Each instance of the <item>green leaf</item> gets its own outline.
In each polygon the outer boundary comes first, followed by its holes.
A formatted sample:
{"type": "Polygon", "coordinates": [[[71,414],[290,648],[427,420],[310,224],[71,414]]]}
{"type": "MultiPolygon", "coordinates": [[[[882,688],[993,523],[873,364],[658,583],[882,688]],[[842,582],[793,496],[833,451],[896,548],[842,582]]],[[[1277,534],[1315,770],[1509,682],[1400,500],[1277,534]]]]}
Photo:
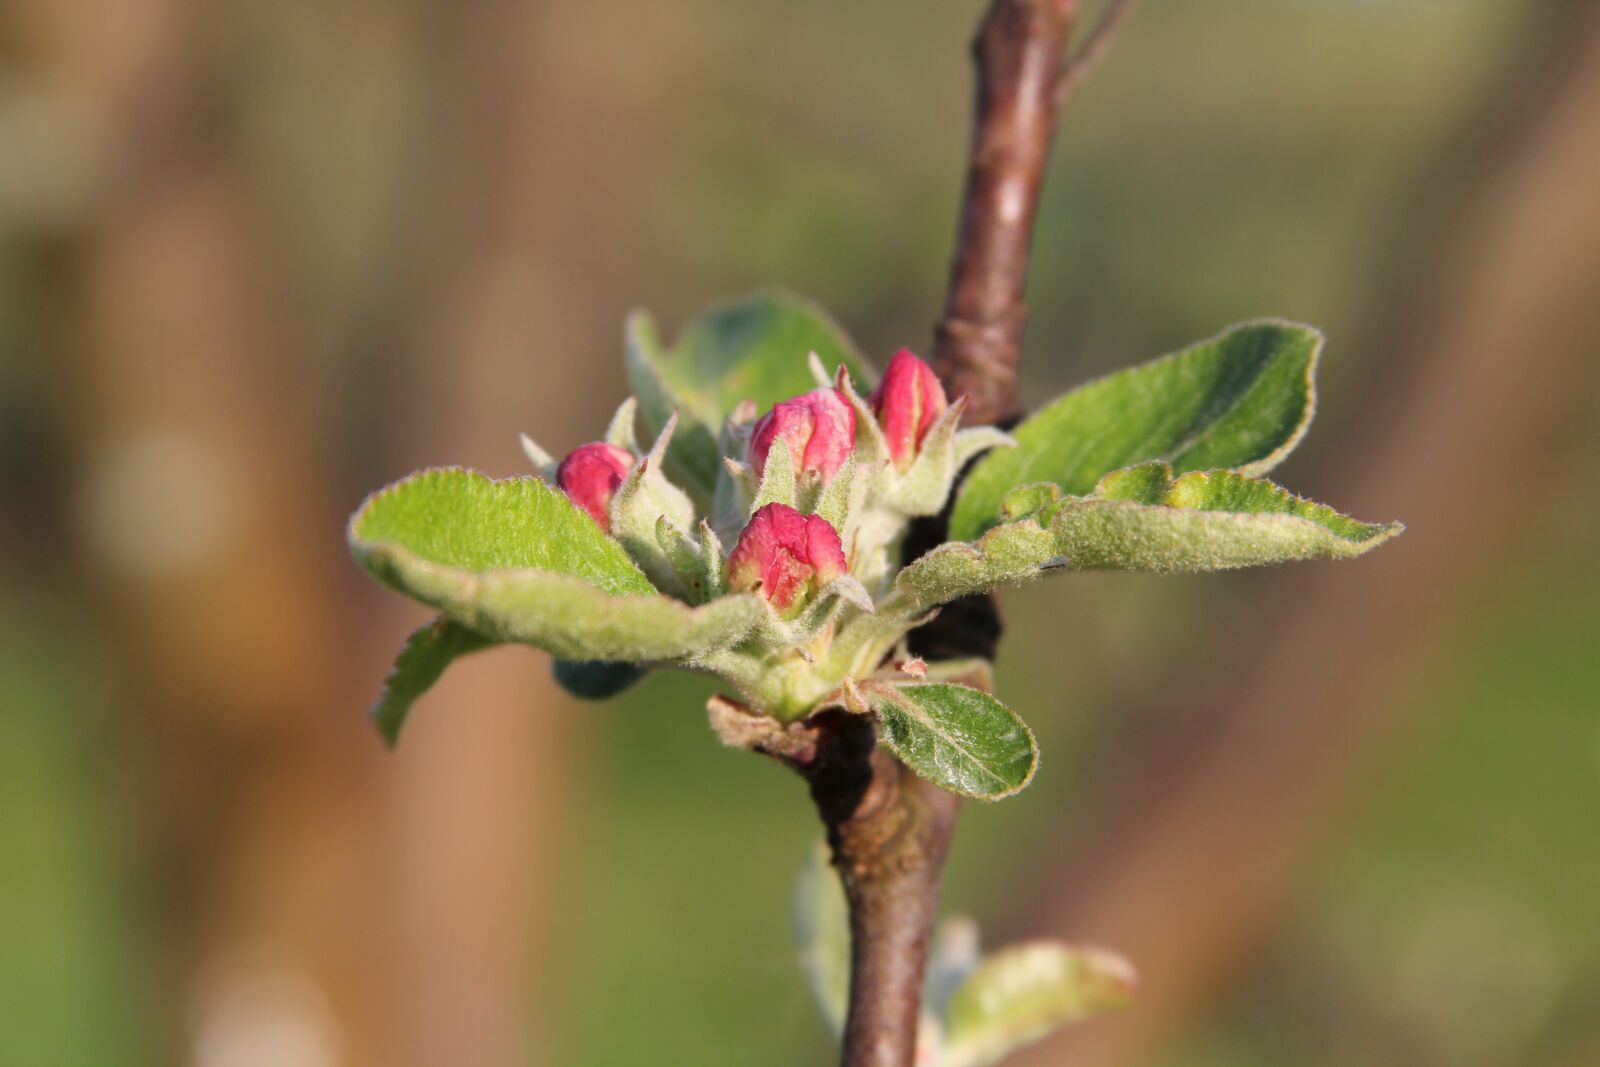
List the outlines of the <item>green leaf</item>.
{"type": "Polygon", "coordinates": [[[1100,950],[1075,948],[1052,942],[1035,942],[1006,948],[987,957],[950,998],[945,1010],[945,1043],[939,1067],[987,1067],[1021,1046],[1044,1037],[1058,1027],[1129,1003],[1136,982],[1131,966],[1119,956],[1100,950]]]}
{"type": "Polygon", "coordinates": [[[1056,552],[1070,560],[1074,570],[1211,571],[1300,560],[1348,558],[1363,554],[1404,530],[1400,523],[1370,524],[1357,521],[1324,506],[1296,496],[1274,483],[1229,471],[1193,472],[1175,478],[1165,465],[1153,464],[1107,475],[1094,498],[1062,501],[1050,522],[1056,552]]]}
{"type": "Polygon", "coordinates": [[[988,693],[948,682],[902,685],[862,685],[861,690],[878,718],[880,741],[916,774],[946,790],[977,799],[997,800],[1020,791],[1030,781],[1037,766],[1038,752],[1032,732],[1014,712],[988,693]]]}
{"type": "Polygon", "coordinates": [[[896,578],[891,597],[878,607],[878,616],[888,619],[920,616],[933,607],[968,596],[985,593],[1004,586],[1021,584],[1053,570],[1064,570],[1068,563],[1056,546],[1054,532],[1038,522],[1027,518],[990,529],[977,543],[950,542],[933,549],[902,569],[896,578]]]}
{"type": "Polygon", "coordinates": [[[434,685],[447,666],[457,657],[492,646],[495,642],[442,616],[411,633],[399,654],[378,701],[370,712],[374,722],[387,745],[394,746],[414,702],[434,685]]]}
{"type": "Polygon", "coordinates": [[[843,330],[817,304],[793,294],[775,290],[760,292],[710,309],[685,325],[670,347],[663,345],[653,320],[640,310],[629,316],[626,329],[626,361],[630,386],[638,397],[649,433],[658,433],[674,409],[680,411],[680,425],[668,455],[670,472],[704,499],[711,495],[721,464],[717,435],[724,420],[742,400],[752,401],[759,410],[814,388],[806,356],[815,351],[830,370],[843,363],[857,380],[870,383],[872,375],[843,330]]]}
{"type": "Polygon", "coordinates": [[[480,474],[455,469],[425,471],[371,496],[351,520],[349,539],[354,556],[377,578],[491,639],[533,644],[566,659],[647,662],[684,661],[737,642],[766,614],[761,600],[749,595],[724,597],[696,608],[657,594],[616,542],[560,493],[534,478],[494,481],[480,474]]]}
{"type": "Polygon", "coordinates": [[[1113,472],[1102,479],[1093,496],[1062,498],[1055,486],[1023,486],[1005,498],[1004,509],[1018,518],[988,530],[978,541],[945,543],[906,566],[897,577],[893,595],[878,607],[880,615],[897,618],[920,613],[941,603],[1029,580],[1053,571],[1112,570],[1201,572],[1312,559],[1340,559],[1362,555],[1403,531],[1400,523],[1370,524],[1351,519],[1325,506],[1297,497],[1276,484],[1227,471],[1192,472],[1176,478],[1167,464],[1155,463],[1113,472]]]}
{"type": "Polygon", "coordinates": [[[1001,522],[1000,503],[1016,487],[1030,483],[1051,482],[1067,494],[1086,495],[1107,472],[1152,460],[1165,460],[1178,472],[1230,467],[1251,475],[1265,474],[1294,448],[1310,423],[1315,403],[1313,377],[1323,338],[1315,328],[1282,321],[1263,320],[1239,324],[1197,345],[1101,379],[1067,393],[1033,415],[1012,431],[1018,447],[990,452],[965,479],[950,522],[951,536],[968,541],[1001,522]]]}
{"type": "Polygon", "coordinates": [[[598,701],[608,699],[626,690],[639,681],[647,672],[641,667],[628,663],[593,660],[579,661],[556,659],[553,663],[553,674],[558,683],[569,693],[581,699],[598,701]]]}
{"type": "Polygon", "coordinates": [[[475,574],[521,567],[575,577],[611,594],[653,593],[653,587],[620,546],[564,494],[536,478],[523,477],[497,481],[476,472],[458,468],[441,468],[418,472],[370,496],[352,518],[348,534],[354,554],[369,570],[399,548],[420,564],[432,564],[475,574]]]}
{"type": "Polygon", "coordinates": [[[842,1034],[847,1011],[850,974],[850,937],[847,905],[839,876],[830,863],[827,845],[819,841],[814,845],[796,884],[794,902],[794,934],[802,965],[807,975],[814,998],[828,1028],[836,1037],[842,1034]]]}

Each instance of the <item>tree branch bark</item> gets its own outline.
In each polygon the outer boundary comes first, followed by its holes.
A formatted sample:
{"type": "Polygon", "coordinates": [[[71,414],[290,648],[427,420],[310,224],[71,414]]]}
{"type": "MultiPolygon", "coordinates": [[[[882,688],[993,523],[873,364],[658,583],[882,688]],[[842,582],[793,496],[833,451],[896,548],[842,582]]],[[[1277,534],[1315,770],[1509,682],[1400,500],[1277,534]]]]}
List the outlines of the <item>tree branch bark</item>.
{"type": "MultiPolygon", "coordinates": [[[[1025,310],[1021,300],[1034,218],[1054,130],[1059,85],[1075,7],[1074,0],[995,0],[979,27],[973,50],[977,68],[976,114],[969,169],[944,318],[938,323],[933,364],[949,394],[969,396],[968,419],[975,424],[1000,421],[1017,414],[1015,376],[1025,310]]],[[[842,1055],[842,1067],[911,1067],[915,1060],[923,977],[945,861],[955,828],[960,799],[918,778],[875,744],[874,726],[863,717],[839,714],[820,716],[795,767],[808,779],[850,906],[852,982],[842,1055]]],[[[941,658],[992,657],[999,627],[993,601],[987,597],[947,607],[939,619],[913,635],[913,650],[941,658]]],[[[904,552],[909,559],[943,540],[943,517],[914,527],[904,552]]]]}
{"type": "Polygon", "coordinates": [[[973,422],[999,422],[1019,414],[1015,381],[1025,314],[1023,295],[1033,227],[1054,130],[1067,43],[1075,16],[1075,0],[995,0],[981,24],[972,49],[978,67],[976,117],[963,207],[943,318],[937,324],[933,366],[952,395],[969,394],[968,419],[973,422]]]}
{"type": "Polygon", "coordinates": [[[858,715],[837,714],[823,718],[816,760],[804,772],[824,824],[848,902],[851,931],[851,995],[841,1060],[845,1067],[907,1067],[914,1062],[924,971],[945,861],[959,809],[959,798],[919,779],[876,744],[872,722],[858,715]]]}

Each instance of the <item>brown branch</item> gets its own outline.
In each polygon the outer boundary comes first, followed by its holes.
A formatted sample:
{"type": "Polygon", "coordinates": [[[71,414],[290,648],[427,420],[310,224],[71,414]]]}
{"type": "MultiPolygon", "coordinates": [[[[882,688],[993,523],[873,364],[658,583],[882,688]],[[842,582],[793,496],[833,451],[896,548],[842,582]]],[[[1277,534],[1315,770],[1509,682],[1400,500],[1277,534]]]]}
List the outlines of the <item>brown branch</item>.
{"type": "MultiPolygon", "coordinates": [[[[852,945],[850,998],[842,1054],[843,1067],[909,1067],[914,1063],[924,970],[945,860],[955,828],[960,799],[925,782],[876,745],[871,721],[839,713],[820,716],[809,729],[767,749],[804,775],[825,826],[849,906],[852,945]]],[[[974,47],[979,81],[971,159],[945,317],[937,329],[934,365],[949,393],[970,395],[969,420],[983,424],[1016,414],[1015,372],[1025,311],[1021,301],[1031,232],[1054,126],[1057,86],[1075,7],[1073,0],[995,0],[980,26],[974,47]]],[[[998,620],[991,600],[949,606],[937,622],[912,635],[914,649],[943,658],[992,655],[998,620]]],[[[944,539],[942,519],[915,528],[905,547],[908,559],[944,539]]]]}
{"type": "Polygon", "coordinates": [[[978,70],[976,119],[962,213],[944,315],[937,325],[933,364],[952,395],[970,395],[969,418],[975,422],[999,422],[1018,414],[1015,378],[1026,311],[1022,300],[1033,226],[1053,135],[1066,46],[1075,14],[1075,0],[995,0],[981,24],[973,48],[978,70]]]}
{"type": "MultiPolygon", "coordinates": [[[[869,1065],[909,1065],[915,1061],[915,1044],[928,946],[936,913],[945,862],[959,808],[959,798],[918,778],[881,749],[872,755],[873,787],[853,816],[833,827],[829,837],[837,855],[850,912],[852,943],[852,995],[843,1051],[843,1062],[854,1067],[869,1065]]],[[[812,785],[820,804],[830,796],[812,785]]]]}
{"type": "Polygon", "coordinates": [[[863,716],[834,713],[820,717],[815,758],[801,769],[824,823],[848,902],[851,930],[851,995],[842,1053],[844,1067],[908,1067],[913,1063],[925,965],[946,856],[954,829],[960,799],[919,779],[876,744],[873,724],[863,716]]]}
{"type": "Polygon", "coordinates": [[[791,767],[806,780],[824,826],[847,899],[851,932],[851,994],[842,1052],[843,1067],[907,1067],[914,1063],[925,966],[944,865],[959,808],[959,798],[917,777],[876,744],[875,726],[868,717],[839,710],[824,711],[804,721],[781,727],[730,699],[715,698],[709,708],[712,727],[726,745],[758,751],[791,767]]]}

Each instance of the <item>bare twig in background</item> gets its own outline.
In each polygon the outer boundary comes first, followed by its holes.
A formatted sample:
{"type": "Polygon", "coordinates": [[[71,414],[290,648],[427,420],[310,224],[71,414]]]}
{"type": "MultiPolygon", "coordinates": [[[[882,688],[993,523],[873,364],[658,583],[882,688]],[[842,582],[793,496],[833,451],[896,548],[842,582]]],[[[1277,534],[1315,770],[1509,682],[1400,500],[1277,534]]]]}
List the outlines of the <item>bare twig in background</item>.
{"type": "Polygon", "coordinates": [[[1137,0],[1110,0],[1109,4],[1082,44],[1069,58],[1057,84],[1056,103],[1058,108],[1092,75],[1094,71],[1108,56],[1115,37],[1137,4],[1137,0]]]}
{"type": "Polygon", "coordinates": [[[1522,119],[1465,196],[1426,268],[1437,277],[1385,361],[1405,376],[1371,420],[1375,428],[1333,495],[1354,500],[1356,513],[1406,517],[1411,531],[1393,547],[1365,562],[1360,582],[1324,566],[1275,577],[1272,595],[1244,661],[1188,728],[1136,753],[1097,808],[1112,814],[1041,881],[1027,926],[1114,944],[1138,963],[1144,980],[1138,1007],[1071,1031],[1035,1050],[1022,1063],[1118,1065],[1145,1062],[1197,1011],[1272,927],[1354,783],[1402,716],[1389,695],[1406,665],[1425,649],[1460,585],[1521,535],[1522,512],[1484,505],[1484,486],[1516,485],[1520,500],[1546,499],[1538,484],[1573,476],[1555,463],[1564,421],[1575,426],[1593,392],[1578,383],[1591,364],[1597,328],[1594,288],[1600,265],[1600,126],[1600,11],[1573,6],[1537,63],[1547,88],[1527,99],[1522,119]]]}
{"type": "MultiPolygon", "coordinates": [[[[1073,0],[995,0],[980,26],[974,45],[978,85],[971,158],[945,314],[937,329],[934,366],[951,395],[970,395],[969,418],[974,423],[994,422],[1017,412],[1015,376],[1025,310],[1021,300],[1036,208],[1054,132],[1055,90],[1074,15],[1073,0]]],[[[960,799],[921,780],[873,743],[871,725],[854,719],[822,731],[816,761],[805,769],[846,890],[851,919],[852,980],[842,1059],[845,1067],[909,1067],[913,1063],[927,951],[947,852],[955,829],[960,799]]],[[[947,654],[992,655],[993,632],[970,612],[946,611],[934,636],[918,635],[917,641],[939,643],[947,654]]]]}

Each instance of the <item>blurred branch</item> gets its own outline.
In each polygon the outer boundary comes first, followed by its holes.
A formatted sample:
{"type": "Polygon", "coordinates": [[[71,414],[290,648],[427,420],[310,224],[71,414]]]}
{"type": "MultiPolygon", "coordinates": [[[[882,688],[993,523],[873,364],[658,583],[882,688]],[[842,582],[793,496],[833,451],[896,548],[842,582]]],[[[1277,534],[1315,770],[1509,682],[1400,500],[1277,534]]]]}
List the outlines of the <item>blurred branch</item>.
{"type": "Polygon", "coordinates": [[[1115,944],[1139,964],[1144,981],[1139,1007],[1041,1046],[1025,1063],[1117,1065],[1143,1061],[1182,1026],[1272,927],[1344,801],[1406,712],[1386,697],[1471,577],[1512,559],[1529,517],[1526,509],[1487,500],[1485,491],[1513,488],[1518,502],[1534,500],[1572,474],[1558,461],[1562,431],[1585,416],[1598,318],[1593,296],[1600,266],[1600,41],[1600,8],[1570,4],[1524,77],[1539,86],[1491,160],[1461,192],[1448,227],[1417,273],[1431,280],[1395,291],[1427,294],[1379,357],[1396,384],[1369,421],[1374,428],[1332,492],[1359,513],[1406,518],[1411,532],[1353,573],[1322,564],[1279,576],[1238,661],[1217,673],[1223,683],[1182,731],[1164,733],[1132,754],[1097,807],[1113,814],[1040,879],[1029,925],[1115,944]]]}
{"type": "Polygon", "coordinates": [[[1115,37],[1137,4],[1137,0],[1110,0],[1109,4],[1083,43],[1069,58],[1056,86],[1056,105],[1058,109],[1093,73],[1109,54],[1115,37]]]}

